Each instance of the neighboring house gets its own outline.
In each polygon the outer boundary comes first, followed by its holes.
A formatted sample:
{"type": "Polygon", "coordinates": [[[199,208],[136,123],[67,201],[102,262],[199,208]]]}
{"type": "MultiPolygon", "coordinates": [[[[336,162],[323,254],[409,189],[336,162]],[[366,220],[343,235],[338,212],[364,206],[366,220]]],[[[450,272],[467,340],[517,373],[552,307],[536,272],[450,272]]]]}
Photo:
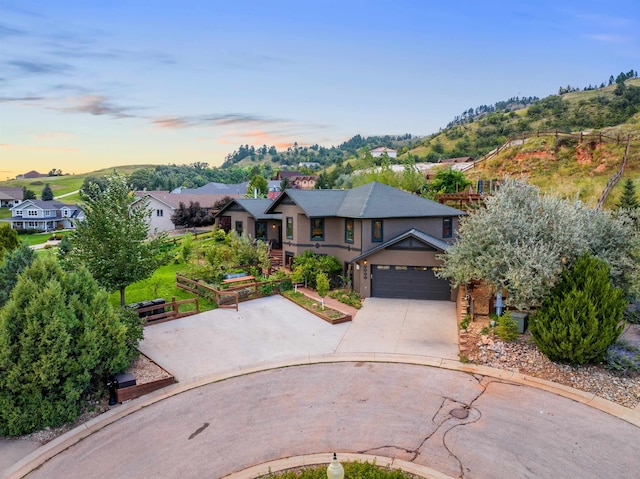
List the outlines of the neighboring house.
{"type": "Polygon", "coordinates": [[[318,162],[299,162],[298,165],[298,167],[304,167],[312,169],[316,168],[320,168],[320,163],[318,162]]]}
{"type": "Polygon", "coordinates": [[[280,249],[282,242],[282,216],[278,213],[267,214],[265,212],[272,203],[271,199],[258,199],[238,198],[233,200],[222,208],[216,215],[217,225],[221,228],[228,232],[231,229],[235,230],[239,235],[245,234],[250,237],[268,242],[274,248],[280,249]]]}
{"type": "Polygon", "coordinates": [[[59,229],[63,229],[74,228],[77,221],[81,221],[85,216],[77,205],[62,203],[54,200],[50,201],[36,200],[26,200],[11,208],[12,216],[9,220],[13,229],[33,229],[41,231],[51,231],[59,229]]]}
{"type": "Polygon", "coordinates": [[[10,208],[17,205],[23,201],[24,196],[24,192],[23,188],[19,187],[0,187],[0,207],[10,208]]]}
{"type": "Polygon", "coordinates": [[[49,175],[40,173],[34,170],[32,170],[28,172],[17,176],[16,179],[30,179],[37,178],[46,177],[49,175]]]}
{"type": "Polygon", "coordinates": [[[291,265],[293,258],[307,250],[335,256],[343,263],[344,275],[352,279],[353,287],[364,297],[376,297],[453,300],[454,294],[447,280],[436,277],[434,273],[443,265],[435,256],[445,251],[454,240],[460,216],[467,215],[463,211],[422,198],[386,185],[374,182],[351,190],[286,190],[265,210],[265,214],[280,214],[282,223],[282,247],[286,264],[291,265]]]}
{"type": "Polygon", "coordinates": [[[273,181],[281,182],[282,179],[287,178],[289,179],[292,188],[301,189],[314,189],[318,177],[315,175],[304,175],[303,173],[296,171],[279,171],[273,181]]]}
{"type": "MultiPolygon", "coordinates": [[[[212,182],[201,187],[195,188],[177,188],[171,191],[172,194],[194,194],[199,195],[203,194],[212,195],[220,195],[234,197],[246,197],[249,182],[245,182],[237,184],[228,184],[212,182]]],[[[275,180],[267,180],[269,191],[279,191],[280,182],[275,180]]]]}
{"type": "Polygon", "coordinates": [[[150,223],[150,232],[160,232],[171,231],[177,229],[171,220],[172,216],[182,203],[189,207],[190,202],[198,202],[201,207],[213,209],[215,204],[227,197],[236,197],[241,196],[236,194],[201,194],[171,193],[167,191],[138,191],[134,193],[140,199],[132,204],[136,205],[142,197],[147,197],[149,201],[150,223]]]}
{"type": "Polygon", "coordinates": [[[386,153],[389,158],[396,158],[397,156],[397,151],[393,149],[384,147],[379,147],[370,151],[371,155],[375,158],[383,156],[386,153]]]}

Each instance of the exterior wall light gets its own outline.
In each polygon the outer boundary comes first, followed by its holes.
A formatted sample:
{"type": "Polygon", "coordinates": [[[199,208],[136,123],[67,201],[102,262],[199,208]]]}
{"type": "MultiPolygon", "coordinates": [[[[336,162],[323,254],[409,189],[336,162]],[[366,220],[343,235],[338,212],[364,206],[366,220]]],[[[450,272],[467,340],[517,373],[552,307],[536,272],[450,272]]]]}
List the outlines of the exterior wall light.
{"type": "Polygon", "coordinates": [[[336,453],[334,452],[332,460],[327,469],[327,479],[344,479],[344,468],[337,459],[336,453]]]}

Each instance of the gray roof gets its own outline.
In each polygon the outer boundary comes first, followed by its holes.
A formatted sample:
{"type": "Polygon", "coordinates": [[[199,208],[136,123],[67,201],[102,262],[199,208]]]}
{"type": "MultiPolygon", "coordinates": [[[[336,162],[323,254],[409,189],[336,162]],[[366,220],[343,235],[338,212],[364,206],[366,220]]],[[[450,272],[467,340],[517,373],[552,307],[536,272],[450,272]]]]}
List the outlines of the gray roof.
{"type": "Polygon", "coordinates": [[[146,196],[152,197],[159,201],[160,201],[175,209],[179,208],[180,202],[188,206],[190,202],[199,203],[202,208],[211,208],[218,202],[228,197],[239,196],[234,194],[197,194],[171,193],[167,191],[138,191],[134,194],[140,198],[146,196]]]}
{"type": "Polygon", "coordinates": [[[459,216],[468,214],[462,211],[380,183],[374,182],[349,190],[287,190],[277,198],[267,212],[272,213],[276,211],[278,206],[284,197],[288,196],[303,210],[308,217],[319,217],[374,218],[398,218],[459,216]]]}
{"type": "MultiPolygon", "coordinates": [[[[200,194],[233,195],[244,195],[247,193],[247,189],[249,182],[245,182],[237,184],[228,184],[212,182],[201,187],[195,188],[181,188],[179,192],[183,194],[200,194]]],[[[269,188],[279,186],[281,181],[271,180],[267,181],[269,188]]]]}
{"type": "Polygon", "coordinates": [[[234,203],[241,207],[257,220],[275,219],[280,220],[282,215],[279,213],[273,213],[269,214],[265,213],[268,207],[272,204],[272,200],[268,199],[235,198],[224,207],[214,216],[222,216],[226,210],[230,208],[234,203]]]}
{"type": "Polygon", "coordinates": [[[74,204],[68,204],[55,200],[26,200],[10,209],[23,208],[29,205],[27,204],[32,204],[42,209],[47,210],[58,210],[64,207],[66,207],[72,210],[77,210],[80,208],[74,204]]]}
{"type": "Polygon", "coordinates": [[[398,236],[378,245],[371,249],[352,259],[351,262],[356,262],[369,256],[381,250],[383,250],[410,237],[412,237],[441,251],[446,251],[451,245],[442,240],[432,236],[414,228],[398,236]]]}

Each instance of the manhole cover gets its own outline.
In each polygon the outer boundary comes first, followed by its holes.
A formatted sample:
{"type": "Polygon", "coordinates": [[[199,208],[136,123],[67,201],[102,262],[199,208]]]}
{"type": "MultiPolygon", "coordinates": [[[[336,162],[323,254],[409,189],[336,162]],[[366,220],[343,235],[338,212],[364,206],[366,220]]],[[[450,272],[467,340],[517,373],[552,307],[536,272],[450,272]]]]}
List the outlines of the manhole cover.
{"type": "Polygon", "coordinates": [[[468,417],[469,413],[467,409],[463,408],[455,408],[450,411],[450,415],[458,419],[464,419],[468,417]]]}

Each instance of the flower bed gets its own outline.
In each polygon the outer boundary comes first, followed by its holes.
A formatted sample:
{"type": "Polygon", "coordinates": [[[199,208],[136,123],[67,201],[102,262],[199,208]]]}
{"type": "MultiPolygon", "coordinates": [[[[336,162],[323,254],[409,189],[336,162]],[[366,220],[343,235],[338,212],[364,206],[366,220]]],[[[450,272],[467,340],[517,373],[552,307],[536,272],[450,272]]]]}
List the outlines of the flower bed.
{"type": "Polygon", "coordinates": [[[325,306],[324,311],[320,302],[306,296],[299,292],[291,291],[281,292],[282,296],[290,300],[320,318],[332,324],[337,324],[353,320],[352,319],[351,315],[343,313],[334,309],[325,306]]]}

